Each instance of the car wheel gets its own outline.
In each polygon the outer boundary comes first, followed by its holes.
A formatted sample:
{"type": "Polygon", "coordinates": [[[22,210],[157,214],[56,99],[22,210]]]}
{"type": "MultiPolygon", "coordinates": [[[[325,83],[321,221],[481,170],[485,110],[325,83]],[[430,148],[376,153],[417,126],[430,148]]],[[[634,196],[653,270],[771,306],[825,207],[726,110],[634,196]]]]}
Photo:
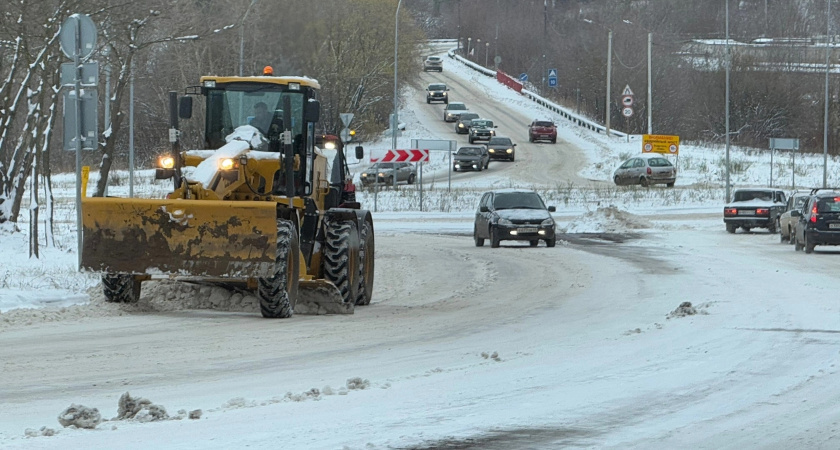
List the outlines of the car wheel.
{"type": "Polygon", "coordinates": [[[447,104],[448,104],[448,100],[444,100],[444,103],[447,104]]]}
{"type": "Polygon", "coordinates": [[[511,162],[514,162],[515,160],[515,155],[512,155],[510,159],[511,162]]]}
{"type": "Polygon", "coordinates": [[[492,228],[490,232],[491,248],[498,248],[500,245],[500,240],[498,234],[498,232],[496,228],[492,228]]]}
{"type": "Polygon", "coordinates": [[[808,241],[807,235],[805,235],[804,238],[804,249],[806,254],[809,254],[813,252],[815,246],[816,245],[808,241]]]}
{"type": "MultiPolygon", "coordinates": [[[[780,243],[784,243],[786,241],[786,237],[783,231],[784,230],[780,230],[780,234],[779,232],[780,238],[780,243]]],[[[789,241],[789,237],[788,235],[788,239],[789,241]]]]}
{"type": "Polygon", "coordinates": [[[733,234],[736,232],[737,228],[737,226],[733,224],[726,224],[726,231],[729,233],[733,234]]]}
{"type": "Polygon", "coordinates": [[[458,169],[453,167],[453,172],[458,172],[458,169]]]}
{"type": "Polygon", "coordinates": [[[470,138],[468,138],[470,144],[474,143],[474,141],[471,136],[470,138]]]}
{"type": "Polygon", "coordinates": [[[619,178],[617,175],[615,176],[614,176],[613,180],[616,185],[620,185],[619,178]]]}
{"type": "Polygon", "coordinates": [[[793,229],[789,227],[788,230],[788,243],[792,245],[794,244],[794,231],[793,229]]]}
{"type": "Polygon", "coordinates": [[[556,238],[550,238],[552,239],[547,239],[545,240],[546,244],[547,247],[551,248],[555,247],[556,243],[556,238]]]}
{"type": "Polygon", "coordinates": [[[477,228],[474,227],[474,236],[475,246],[480,247],[484,246],[484,240],[486,239],[478,237],[477,228]]]}
{"type": "Polygon", "coordinates": [[[674,187],[674,183],[673,182],[672,183],[668,183],[665,185],[669,188],[673,188],[674,187]]]}
{"type": "Polygon", "coordinates": [[[552,144],[556,144],[556,138],[553,138],[551,141],[552,144]]]}
{"type": "Polygon", "coordinates": [[[649,187],[650,185],[649,181],[646,177],[642,176],[639,180],[639,184],[643,187],[649,187]]]}
{"type": "Polygon", "coordinates": [[[429,99],[427,99],[427,104],[431,104],[431,100],[429,99]]]}
{"type": "Polygon", "coordinates": [[[529,137],[529,142],[532,143],[534,142],[534,138],[530,136],[529,137]]]}
{"type": "Polygon", "coordinates": [[[776,219],[777,220],[772,220],[768,225],[768,231],[771,235],[772,234],[776,233],[779,228],[778,225],[778,220],[776,219]]]}
{"type": "Polygon", "coordinates": [[[540,240],[532,240],[529,243],[531,248],[532,247],[536,247],[538,245],[539,241],[540,240]]]}
{"type": "Polygon", "coordinates": [[[407,182],[409,184],[414,184],[416,180],[416,177],[413,173],[409,175],[407,182]]]}

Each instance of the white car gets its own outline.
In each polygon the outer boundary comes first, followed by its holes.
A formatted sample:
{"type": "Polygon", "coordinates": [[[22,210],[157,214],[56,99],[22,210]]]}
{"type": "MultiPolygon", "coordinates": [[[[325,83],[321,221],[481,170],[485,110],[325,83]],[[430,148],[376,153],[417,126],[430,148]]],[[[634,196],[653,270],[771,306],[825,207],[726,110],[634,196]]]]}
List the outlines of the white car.
{"type": "Polygon", "coordinates": [[[794,241],[791,237],[798,218],[799,217],[792,217],[791,212],[794,211],[801,211],[801,210],[809,196],[810,192],[808,191],[796,191],[788,197],[785,209],[779,219],[780,242],[785,242],[786,241],[794,245],[794,241]]]}

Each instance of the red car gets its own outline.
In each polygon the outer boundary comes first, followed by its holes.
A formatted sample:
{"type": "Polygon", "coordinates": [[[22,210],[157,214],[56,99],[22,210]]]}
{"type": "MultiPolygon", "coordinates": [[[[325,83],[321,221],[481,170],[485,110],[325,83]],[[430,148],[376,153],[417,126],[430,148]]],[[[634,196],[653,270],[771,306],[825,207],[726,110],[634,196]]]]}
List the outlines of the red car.
{"type": "Polygon", "coordinates": [[[529,125],[529,142],[534,142],[540,140],[548,140],[552,143],[556,143],[557,133],[556,125],[552,121],[536,120],[529,125]]]}

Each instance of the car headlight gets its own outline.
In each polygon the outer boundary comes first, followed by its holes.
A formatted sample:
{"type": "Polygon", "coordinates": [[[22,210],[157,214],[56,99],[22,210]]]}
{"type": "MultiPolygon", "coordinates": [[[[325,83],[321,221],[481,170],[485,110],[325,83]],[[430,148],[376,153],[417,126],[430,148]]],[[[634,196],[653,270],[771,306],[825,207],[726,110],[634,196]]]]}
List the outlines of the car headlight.
{"type": "Polygon", "coordinates": [[[384,177],[385,174],[382,172],[381,172],[377,175],[380,177],[384,177]]]}
{"type": "Polygon", "coordinates": [[[368,174],[366,173],[362,173],[361,176],[363,178],[367,178],[368,174]]]}
{"type": "Polygon", "coordinates": [[[443,96],[447,96],[447,93],[445,92],[442,93],[443,96]]]}
{"type": "Polygon", "coordinates": [[[458,124],[459,129],[460,128],[464,128],[464,126],[461,122],[460,124],[458,124]]]}
{"type": "Polygon", "coordinates": [[[554,226],[554,222],[552,218],[548,218],[541,223],[541,227],[552,227],[554,226]]]}
{"type": "Polygon", "coordinates": [[[513,150],[512,148],[508,148],[507,150],[506,148],[506,153],[510,154],[511,152],[512,154],[513,150]]]}
{"type": "Polygon", "coordinates": [[[499,218],[498,222],[496,222],[500,225],[508,226],[512,226],[513,224],[510,220],[502,218],[499,218]]]}

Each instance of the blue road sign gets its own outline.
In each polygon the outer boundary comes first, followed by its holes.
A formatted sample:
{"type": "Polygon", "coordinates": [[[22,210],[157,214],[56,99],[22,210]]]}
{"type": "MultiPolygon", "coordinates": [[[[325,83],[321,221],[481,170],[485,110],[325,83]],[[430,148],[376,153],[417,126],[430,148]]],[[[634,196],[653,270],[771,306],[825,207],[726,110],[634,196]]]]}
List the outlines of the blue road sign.
{"type": "Polygon", "coordinates": [[[528,77],[527,73],[522,73],[521,75],[520,73],[519,80],[522,82],[526,82],[528,79],[528,77]]]}
{"type": "Polygon", "coordinates": [[[548,73],[548,77],[551,78],[557,78],[557,69],[549,69],[548,73]]]}

